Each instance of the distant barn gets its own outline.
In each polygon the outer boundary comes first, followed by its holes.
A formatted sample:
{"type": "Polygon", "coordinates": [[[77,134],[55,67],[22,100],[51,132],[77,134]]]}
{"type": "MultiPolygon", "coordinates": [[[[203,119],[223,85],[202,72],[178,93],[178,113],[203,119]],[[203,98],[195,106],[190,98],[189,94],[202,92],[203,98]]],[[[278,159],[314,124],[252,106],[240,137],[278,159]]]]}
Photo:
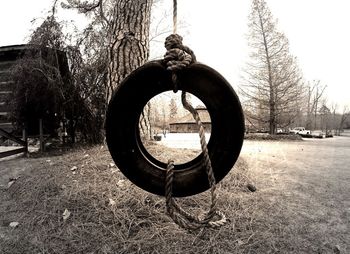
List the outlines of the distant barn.
{"type": "MultiPolygon", "coordinates": [[[[173,133],[197,133],[199,129],[199,128],[192,115],[192,114],[188,113],[188,114],[181,118],[177,120],[170,123],[170,132],[173,133]]],[[[206,132],[211,132],[211,121],[209,113],[207,109],[203,107],[197,107],[196,109],[200,117],[202,123],[206,132]]]]}

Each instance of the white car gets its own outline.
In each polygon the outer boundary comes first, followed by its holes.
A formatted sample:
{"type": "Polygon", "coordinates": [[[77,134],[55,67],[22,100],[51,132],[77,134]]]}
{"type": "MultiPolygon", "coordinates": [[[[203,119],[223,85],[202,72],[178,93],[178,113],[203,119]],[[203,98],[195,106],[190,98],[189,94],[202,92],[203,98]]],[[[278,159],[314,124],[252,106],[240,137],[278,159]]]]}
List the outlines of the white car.
{"type": "Polygon", "coordinates": [[[293,128],[291,131],[290,129],[290,133],[298,134],[302,135],[306,135],[311,134],[311,131],[310,130],[306,130],[304,127],[297,127],[293,128]]]}
{"type": "Polygon", "coordinates": [[[304,131],[299,131],[298,134],[301,135],[310,135],[311,133],[311,131],[309,130],[302,130],[304,131]]]}
{"type": "Polygon", "coordinates": [[[325,133],[321,131],[312,131],[311,135],[313,136],[311,137],[318,138],[326,138],[326,133],[325,133]]]}
{"type": "Polygon", "coordinates": [[[290,133],[297,134],[301,131],[304,131],[306,129],[303,127],[296,127],[294,128],[289,130],[290,133]]]}

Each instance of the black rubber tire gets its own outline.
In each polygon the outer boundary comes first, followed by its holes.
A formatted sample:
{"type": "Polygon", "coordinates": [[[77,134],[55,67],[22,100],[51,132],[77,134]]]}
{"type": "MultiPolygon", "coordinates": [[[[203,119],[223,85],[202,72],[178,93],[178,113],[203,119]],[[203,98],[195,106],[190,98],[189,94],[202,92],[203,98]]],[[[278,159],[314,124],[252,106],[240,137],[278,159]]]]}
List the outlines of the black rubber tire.
{"type": "MultiPolygon", "coordinates": [[[[106,138],[109,150],[116,164],[123,174],[136,185],[149,192],[160,195],[165,195],[165,174],[166,164],[157,160],[148,153],[141,142],[139,132],[139,120],[141,112],[148,101],[155,96],[166,91],[173,90],[173,85],[171,79],[171,74],[160,61],[154,61],[146,64],[131,73],[116,90],[109,104],[106,117],[106,138]]],[[[206,106],[211,118],[211,136],[208,146],[209,154],[217,183],[223,179],[232,168],[238,157],[243,143],[244,131],[244,118],[240,102],[232,87],[221,75],[211,68],[198,62],[177,73],[178,79],[178,89],[191,93],[200,99],[206,106]]],[[[207,190],[209,186],[207,175],[202,163],[203,153],[196,158],[184,164],[175,165],[173,188],[173,196],[180,197],[193,195],[207,190]]]]}

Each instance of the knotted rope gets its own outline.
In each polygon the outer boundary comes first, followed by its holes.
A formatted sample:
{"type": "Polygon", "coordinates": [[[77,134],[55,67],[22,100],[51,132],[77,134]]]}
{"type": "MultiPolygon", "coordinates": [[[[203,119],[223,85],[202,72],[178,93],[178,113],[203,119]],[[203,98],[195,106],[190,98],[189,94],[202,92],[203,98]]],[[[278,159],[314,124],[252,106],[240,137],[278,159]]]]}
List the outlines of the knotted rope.
{"type": "MultiPolygon", "coordinates": [[[[209,155],[207,145],[205,138],[205,131],[199,115],[195,108],[187,101],[186,92],[182,90],[181,99],[183,107],[191,113],[196,122],[199,127],[199,133],[201,146],[203,154],[203,163],[205,167],[210,187],[211,199],[211,204],[208,212],[202,216],[196,216],[189,213],[179,206],[176,201],[172,196],[172,192],[174,168],[174,161],[169,160],[166,172],[166,189],[165,191],[167,211],[169,215],[175,223],[184,228],[191,230],[195,230],[204,227],[220,227],[226,223],[226,216],[221,212],[216,210],[217,201],[216,188],[216,182],[209,155]],[[215,221],[214,217],[219,217],[215,221]]],[[[172,72],[172,80],[174,87],[174,91],[176,94],[178,88],[177,83],[178,85],[177,72],[180,70],[185,68],[196,61],[196,58],[192,50],[182,44],[182,37],[176,34],[172,34],[166,38],[165,45],[167,51],[164,58],[168,70],[172,72]]]]}
{"type": "Polygon", "coordinates": [[[166,38],[165,43],[165,47],[167,51],[164,57],[164,60],[167,66],[167,69],[172,72],[172,79],[174,87],[173,90],[175,94],[178,90],[177,81],[177,76],[176,72],[186,67],[195,62],[196,62],[196,58],[193,51],[188,47],[183,45],[182,42],[183,38],[177,34],[172,34],[166,38]]]}

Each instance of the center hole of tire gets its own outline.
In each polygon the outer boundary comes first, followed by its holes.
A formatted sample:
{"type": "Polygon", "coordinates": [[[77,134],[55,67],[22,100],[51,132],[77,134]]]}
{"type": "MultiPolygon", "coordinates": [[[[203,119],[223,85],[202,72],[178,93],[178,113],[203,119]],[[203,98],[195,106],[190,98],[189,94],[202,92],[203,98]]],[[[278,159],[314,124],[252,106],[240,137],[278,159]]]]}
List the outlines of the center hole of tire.
{"type": "MultiPolygon", "coordinates": [[[[148,153],[156,159],[166,164],[169,159],[174,160],[175,164],[182,164],[190,161],[194,159],[202,152],[200,143],[199,128],[191,113],[182,107],[181,98],[181,91],[175,93],[168,91],[160,94],[152,98],[145,106],[139,120],[139,130],[142,143],[148,153]]],[[[187,99],[197,111],[199,115],[205,130],[205,136],[208,144],[211,132],[211,119],[204,103],[197,97],[187,92],[187,99]]]]}

